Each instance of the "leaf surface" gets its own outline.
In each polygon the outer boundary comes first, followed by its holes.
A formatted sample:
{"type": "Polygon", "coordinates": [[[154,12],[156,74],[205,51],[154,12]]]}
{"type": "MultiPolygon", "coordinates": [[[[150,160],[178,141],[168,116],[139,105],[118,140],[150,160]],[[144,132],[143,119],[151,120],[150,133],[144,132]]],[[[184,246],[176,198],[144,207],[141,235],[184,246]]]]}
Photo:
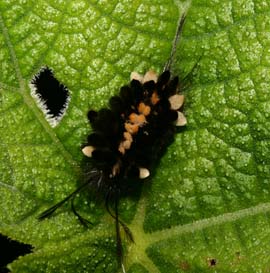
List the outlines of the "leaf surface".
{"type": "MultiPolygon", "coordinates": [[[[12,238],[34,246],[34,252],[18,259],[9,265],[13,272],[117,272],[115,248],[114,223],[100,203],[80,195],[76,204],[81,213],[94,224],[88,230],[80,225],[68,206],[63,207],[51,218],[39,223],[36,218],[40,212],[62,199],[74,189],[80,178],[82,157],[80,147],[90,130],[86,117],[87,109],[98,109],[106,105],[111,95],[118,93],[119,87],[128,82],[130,71],[144,72],[151,68],[160,72],[169,56],[180,12],[188,6],[176,1],[165,1],[161,4],[157,1],[49,1],[38,0],[34,1],[1,1],[0,6],[0,59],[2,67],[0,75],[0,205],[0,232],[12,238]],[[30,94],[29,83],[34,74],[44,65],[51,67],[57,78],[69,88],[71,97],[67,112],[60,124],[52,129],[30,94]]],[[[178,135],[162,159],[150,183],[144,185],[141,197],[124,198],[121,203],[121,217],[127,222],[135,237],[135,244],[126,243],[125,263],[129,273],[192,272],[266,272],[270,270],[269,188],[270,166],[270,129],[269,63],[270,38],[269,34],[270,6],[267,1],[213,1],[195,0],[189,5],[185,26],[173,65],[173,72],[183,78],[197,65],[189,77],[190,81],[186,96],[185,110],[188,121],[187,129],[178,135]]]]}

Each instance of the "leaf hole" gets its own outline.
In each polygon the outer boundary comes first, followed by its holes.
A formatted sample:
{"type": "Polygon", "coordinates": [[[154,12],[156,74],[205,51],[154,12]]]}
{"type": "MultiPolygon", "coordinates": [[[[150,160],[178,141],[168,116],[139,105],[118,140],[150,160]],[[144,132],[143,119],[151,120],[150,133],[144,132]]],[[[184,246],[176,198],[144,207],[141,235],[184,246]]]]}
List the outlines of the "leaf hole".
{"type": "Polygon", "coordinates": [[[45,115],[45,117],[51,126],[53,127],[57,126],[63,117],[66,112],[70,99],[69,91],[67,87],[56,79],[53,73],[53,70],[46,66],[40,69],[33,77],[30,83],[31,94],[36,101],[38,106],[42,110],[45,115]]]}
{"type": "Polygon", "coordinates": [[[217,264],[217,260],[214,258],[208,258],[207,260],[209,268],[210,267],[215,267],[217,264]]]}

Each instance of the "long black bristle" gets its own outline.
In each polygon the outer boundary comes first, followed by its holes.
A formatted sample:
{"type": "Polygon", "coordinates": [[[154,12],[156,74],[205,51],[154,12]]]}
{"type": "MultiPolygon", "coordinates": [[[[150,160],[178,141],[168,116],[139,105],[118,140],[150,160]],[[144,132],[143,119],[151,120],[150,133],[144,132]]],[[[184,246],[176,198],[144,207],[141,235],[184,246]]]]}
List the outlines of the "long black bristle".
{"type": "MultiPolygon", "coordinates": [[[[37,219],[42,221],[43,220],[49,217],[59,208],[70,199],[75,197],[79,192],[94,181],[98,179],[99,180],[101,179],[102,173],[98,173],[92,172],[92,176],[89,177],[89,179],[70,194],[62,200],[53,206],[46,210],[41,213],[37,218],[37,219]]],[[[78,216],[77,213],[76,215],[78,216]]]]}
{"type": "Polygon", "coordinates": [[[115,215],[115,219],[116,237],[116,241],[117,245],[116,250],[117,250],[117,254],[119,265],[122,265],[123,263],[123,249],[121,237],[120,232],[119,218],[118,209],[119,196],[118,193],[115,197],[114,204],[115,215]]]}
{"type": "Polygon", "coordinates": [[[186,14],[187,13],[183,13],[179,21],[176,32],[172,47],[171,53],[169,58],[165,66],[164,67],[163,71],[167,71],[171,69],[171,67],[176,51],[183,28],[185,22],[186,14]]]}
{"type": "MultiPolygon", "coordinates": [[[[126,235],[127,235],[128,240],[133,243],[134,243],[134,240],[133,235],[129,228],[128,227],[124,222],[119,219],[119,217],[118,216],[118,221],[124,230],[126,235]]],[[[113,200],[111,200],[112,196],[111,198],[111,194],[110,190],[107,194],[105,201],[105,206],[107,211],[110,215],[112,218],[116,220],[116,215],[113,214],[110,208],[110,207],[109,203],[113,200]]]]}
{"type": "Polygon", "coordinates": [[[71,207],[72,211],[74,214],[75,215],[76,215],[78,219],[83,226],[88,227],[89,224],[93,224],[90,221],[80,215],[77,211],[74,204],[74,200],[76,196],[74,195],[71,199],[71,207]]]}

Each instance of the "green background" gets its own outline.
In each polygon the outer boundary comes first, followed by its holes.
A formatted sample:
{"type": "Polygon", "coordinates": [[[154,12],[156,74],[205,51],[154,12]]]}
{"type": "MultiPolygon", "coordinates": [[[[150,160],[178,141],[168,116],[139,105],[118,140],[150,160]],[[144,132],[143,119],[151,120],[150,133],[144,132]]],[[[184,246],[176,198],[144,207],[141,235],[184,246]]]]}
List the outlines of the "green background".
{"type": "Polygon", "coordinates": [[[117,93],[120,86],[128,82],[130,72],[136,71],[143,73],[150,69],[160,72],[170,54],[177,23],[183,11],[187,13],[184,29],[174,62],[173,72],[183,78],[197,64],[186,94],[185,113],[189,122],[184,132],[176,136],[176,140],[168,149],[151,181],[144,185],[142,195],[123,199],[121,203],[121,216],[133,232],[136,244],[125,243],[125,265],[129,273],[208,272],[270,272],[269,186],[270,170],[270,3],[265,0],[196,0],[189,2],[148,0],[50,1],[0,0],[0,228],[0,232],[14,239],[34,246],[34,252],[18,259],[8,266],[14,272],[117,272],[115,248],[114,221],[107,214],[102,204],[80,196],[77,202],[78,210],[94,224],[86,230],[71,212],[69,206],[65,206],[53,217],[42,222],[35,220],[38,214],[64,197],[75,188],[81,173],[80,163],[82,158],[80,147],[90,130],[86,117],[88,108],[98,109],[106,105],[110,96],[117,93]],[[29,83],[34,74],[44,65],[51,67],[57,78],[69,88],[71,96],[70,104],[62,121],[56,128],[51,128],[30,94],[29,83]],[[211,260],[215,260],[217,264],[211,266],[211,260]]]}

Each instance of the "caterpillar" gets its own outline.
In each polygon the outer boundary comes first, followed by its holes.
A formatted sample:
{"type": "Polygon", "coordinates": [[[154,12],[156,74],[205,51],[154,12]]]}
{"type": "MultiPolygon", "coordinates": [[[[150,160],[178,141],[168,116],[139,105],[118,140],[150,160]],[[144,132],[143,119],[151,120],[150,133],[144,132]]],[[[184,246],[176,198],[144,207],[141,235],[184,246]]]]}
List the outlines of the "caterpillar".
{"type": "Polygon", "coordinates": [[[130,242],[134,242],[132,232],[119,216],[118,208],[121,196],[127,192],[129,185],[128,180],[140,184],[144,180],[151,176],[152,171],[158,161],[164,153],[169,144],[173,142],[177,127],[185,126],[187,121],[182,111],[185,96],[179,92],[179,77],[172,77],[170,70],[178,41],[185,19],[185,13],[179,21],[170,56],[161,74],[157,75],[154,71],[150,70],[143,75],[136,72],[131,72],[129,84],[120,88],[119,94],[110,98],[108,107],[98,110],[89,110],[87,116],[92,129],[85,142],[82,146],[82,151],[88,166],[86,178],[80,186],[63,200],[43,212],[38,217],[39,221],[45,219],[66,202],[71,199],[71,209],[83,225],[92,224],[77,212],[74,205],[74,199],[78,193],[84,189],[89,188],[104,199],[106,209],[115,221],[116,239],[116,251],[119,265],[125,273],[122,240],[120,233],[121,226],[130,242]]]}

